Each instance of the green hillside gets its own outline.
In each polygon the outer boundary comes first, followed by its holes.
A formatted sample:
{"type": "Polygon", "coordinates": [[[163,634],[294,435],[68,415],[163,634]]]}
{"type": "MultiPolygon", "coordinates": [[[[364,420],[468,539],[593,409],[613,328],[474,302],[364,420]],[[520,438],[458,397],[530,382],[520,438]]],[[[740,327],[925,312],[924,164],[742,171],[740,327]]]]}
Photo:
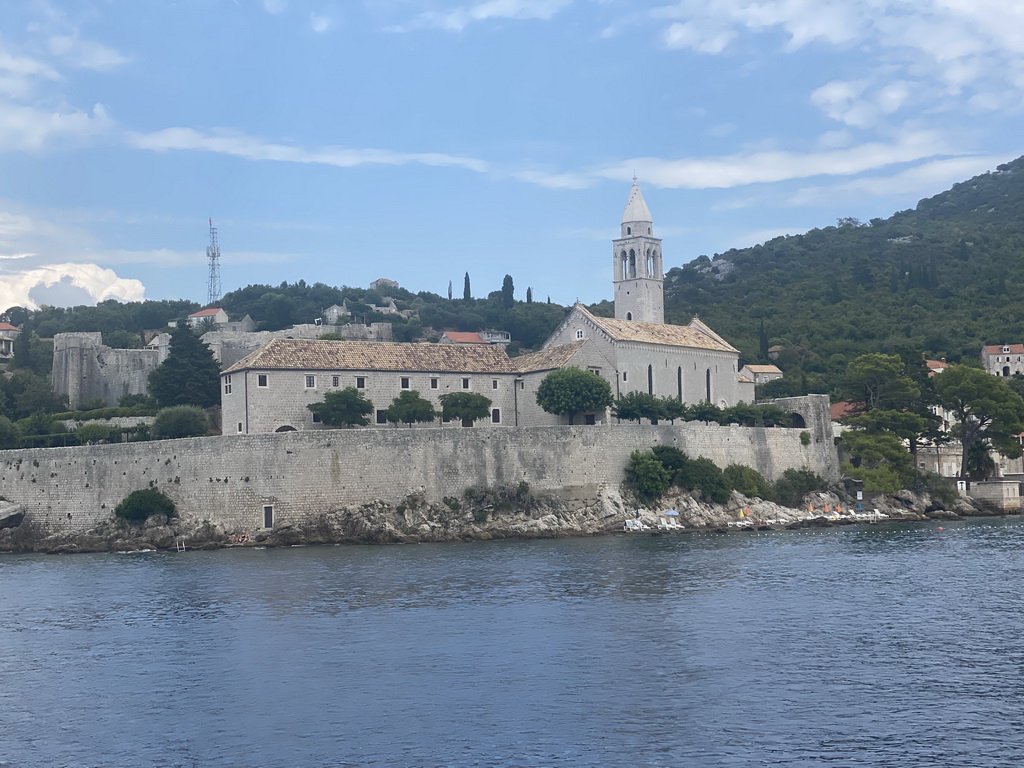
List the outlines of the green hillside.
{"type": "Polygon", "coordinates": [[[752,248],[736,249],[670,270],[666,277],[666,321],[680,324],[696,314],[742,350],[744,361],[762,360],[769,343],[797,350],[806,362],[803,368],[833,375],[847,361],[864,352],[926,353],[930,358],[976,359],[983,344],[1024,341],[1024,157],[919,203],[916,208],[865,223],[849,220],[797,236],[780,237],[752,248]]]}

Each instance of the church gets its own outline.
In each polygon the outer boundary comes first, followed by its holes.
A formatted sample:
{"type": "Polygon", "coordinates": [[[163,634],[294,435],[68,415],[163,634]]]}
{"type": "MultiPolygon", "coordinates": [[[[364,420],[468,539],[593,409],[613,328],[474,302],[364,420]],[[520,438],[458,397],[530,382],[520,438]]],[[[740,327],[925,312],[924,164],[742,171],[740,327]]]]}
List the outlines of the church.
{"type": "MultiPolygon", "coordinates": [[[[654,235],[653,219],[635,178],[620,223],[620,237],[613,241],[612,276],[615,318],[597,317],[577,302],[539,351],[510,359],[502,346],[275,339],[221,373],[223,434],[277,432],[323,428],[306,406],[319,401],[333,388],[355,387],[375,405],[371,423],[386,425],[385,411],[400,392],[413,389],[440,409],[439,396],[455,390],[484,394],[492,402],[489,426],[542,426],[568,423],[567,418],[548,414],[536,404],[536,391],[545,375],[561,367],[577,366],[608,379],[615,397],[638,391],[691,403],[707,400],[723,408],[754,399],[754,382],[739,373],[739,351],[696,317],[686,326],[664,324],[664,283],[662,241],[654,235]]],[[[583,414],[583,424],[607,423],[609,412],[583,414]]]]}

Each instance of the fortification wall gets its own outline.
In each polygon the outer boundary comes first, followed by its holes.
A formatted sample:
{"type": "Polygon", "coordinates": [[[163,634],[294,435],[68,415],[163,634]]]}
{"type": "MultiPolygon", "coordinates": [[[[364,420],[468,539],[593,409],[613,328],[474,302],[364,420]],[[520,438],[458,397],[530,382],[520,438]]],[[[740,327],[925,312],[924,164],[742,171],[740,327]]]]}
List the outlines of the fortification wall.
{"type": "Polygon", "coordinates": [[[808,468],[829,479],[839,476],[832,440],[802,444],[799,430],[746,428],[686,423],[673,426],[619,425],[485,429],[359,429],[230,436],[65,448],[0,451],[0,495],[23,507],[28,517],[50,530],[82,531],[111,515],[115,506],[131,491],[153,485],[173,499],[182,514],[249,531],[263,526],[263,506],[272,505],[275,523],[292,522],[339,507],[380,499],[396,505],[413,493],[433,502],[462,495],[464,489],[529,483],[532,490],[559,494],[571,503],[594,502],[602,486],[621,483],[630,452],[660,444],[676,446],[691,456],[706,456],[722,467],[732,463],[747,464],[773,480],[788,468],[808,468]]]}
{"type": "Polygon", "coordinates": [[[55,336],[51,379],[54,392],[68,396],[70,408],[75,409],[82,404],[99,398],[108,406],[117,406],[122,395],[147,393],[149,373],[161,363],[161,352],[153,349],[114,349],[103,344],[101,334],[97,333],[62,333],[55,336]]]}

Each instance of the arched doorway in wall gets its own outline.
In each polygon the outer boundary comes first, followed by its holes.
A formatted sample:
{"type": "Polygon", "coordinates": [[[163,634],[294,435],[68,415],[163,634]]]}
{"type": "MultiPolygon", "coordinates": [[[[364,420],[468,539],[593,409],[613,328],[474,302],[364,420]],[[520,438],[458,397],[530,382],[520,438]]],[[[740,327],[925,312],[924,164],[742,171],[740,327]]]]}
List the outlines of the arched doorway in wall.
{"type": "Polygon", "coordinates": [[[290,425],[284,425],[279,427],[274,431],[277,433],[296,431],[296,428],[290,425]]]}
{"type": "Polygon", "coordinates": [[[792,427],[795,428],[801,428],[801,429],[806,427],[806,421],[804,417],[800,414],[796,412],[791,412],[790,417],[792,421],[792,427]]]}

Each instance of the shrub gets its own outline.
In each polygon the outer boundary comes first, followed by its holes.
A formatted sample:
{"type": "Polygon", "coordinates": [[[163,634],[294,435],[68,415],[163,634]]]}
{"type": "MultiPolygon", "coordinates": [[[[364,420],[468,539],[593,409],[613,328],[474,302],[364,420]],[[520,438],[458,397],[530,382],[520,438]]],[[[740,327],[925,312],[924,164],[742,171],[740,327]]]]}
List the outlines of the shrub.
{"type": "Polygon", "coordinates": [[[811,434],[807,431],[801,431],[799,437],[800,437],[800,441],[803,446],[808,446],[811,442],[811,434]]]}
{"type": "Polygon", "coordinates": [[[75,431],[75,435],[82,444],[104,440],[109,440],[113,431],[109,427],[99,424],[84,424],[75,431]]]}
{"type": "Polygon", "coordinates": [[[659,445],[652,448],[652,453],[669,473],[672,484],[678,484],[681,476],[690,460],[681,450],[672,446],[659,445]]]}
{"type": "Polygon", "coordinates": [[[652,501],[662,497],[671,485],[671,475],[653,453],[649,452],[634,451],[631,456],[626,468],[626,484],[638,498],[644,501],[652,501]]]}
{"type": "Polygon", "coordinates": [[[799,507],[806,494],[824,487],[825,483],[823,479],[812,472],[805,470],[787,469],[775,485],[776,495],[778,503],[791,507],[799,507]]]}
{"type": "Polygon", "coordinates": [[[115,515],[119,518],[134,522],[140,522],[154,514],[164,514],[171,517],[176,515],[175,505],[168,497],[158,490],[148,488],[131,492],[115,509],[115,515]]]}
{"type": "Polygon", "coordinates": [[[175,406],[159,411],[152,426],[152,436],[156,439],[162,439],[179,438],[205,435],[209,429],[209,418],[204,410],[196,406],[183,405],[185,406],[175,406]]]}
{"type": "Polygon", "coordinates": [[[937,474],[929,472],[918,472],[910,486],[910,490],[916,493],[927,493],[946,507],[952,506],[958,498],[954,483],[954,481],[937,474]]]}
{"type": "Polygon", "coordinates": [[[10,419],[4,416],[0,416],[0,450],[15,448],[18,446],[20,437],[18,429],[10,419]]]}
{"type": "Polygon", "coordinates": [[[755,497],[767,500],[775,500],[775,491],[771,484],[756,470],[745,465],[731,464],[723,470],[723,478],[730,488],[750,497],[755,497]]]}
{"type": "Polygon", "coordinates": [[[707,458],[697,458],[689,461],[684,469],[680,474],[680,485],[690,490],[700,490],[704,496],[719,504],[727,502],[730,496],[730,489],[725,480],[721,469],[707,458]]]}

